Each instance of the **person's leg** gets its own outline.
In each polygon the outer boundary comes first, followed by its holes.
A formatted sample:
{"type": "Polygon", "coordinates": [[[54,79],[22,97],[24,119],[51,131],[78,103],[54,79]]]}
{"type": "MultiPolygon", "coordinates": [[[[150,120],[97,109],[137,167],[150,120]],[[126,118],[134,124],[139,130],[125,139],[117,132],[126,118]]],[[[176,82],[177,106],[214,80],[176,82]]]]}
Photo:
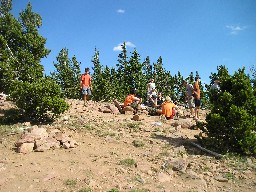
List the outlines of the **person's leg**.
{"type": "Polygon", "coordinates": [[[195,99],[195,119],[199,119],[199,115],[200,103],[200,99],[195,99]]]}
{"type": "Polygon", "coordinates": [[[194,109],[194,104],[193,103],[195,102],[193,102],[193,98],[192,98],[188,100],[188,105],[190,109],[190,114],[192,118],[194,115],[194,111],[193,107],[194,109]]]}
{"type": "Polygon", "coordinates": [[[86,92],[86,88],[82,88],[82,98],[84,102],[85,105],[87,99],[86,98],[86,94],[87,96],[86,92]]]}
{"type": "Polygon", "coordinates": [[[84,105],[87,103],[87,94],[85,94],[83,95],[84,105]]]}
{"type": "Polygon", "coordinates": [[[91,93],[91,89],[89,88],[87,88],[87,92],[86,101],[89,101],[90,99],[91,93]]]}
{"type": "Polygon", "coordinates": [[[176,115],[176,111],[174,107],[172,110],[172,114],[171,119],[173,119],[176,115]]]}

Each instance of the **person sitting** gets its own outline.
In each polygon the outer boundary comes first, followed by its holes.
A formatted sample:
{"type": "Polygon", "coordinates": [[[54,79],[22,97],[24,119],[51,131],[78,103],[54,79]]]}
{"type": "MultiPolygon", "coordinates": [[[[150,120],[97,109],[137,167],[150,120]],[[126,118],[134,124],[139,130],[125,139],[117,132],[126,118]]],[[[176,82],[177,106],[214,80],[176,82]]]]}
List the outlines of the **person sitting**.
{"type": "Polygon", "coordinates": [[[140,106],[141,102],[142,104],[142,99],[138,97],[136,97],[136,90],[134,89],[129,92],[131,93],[127,95],[124,102],[123,109],[125,111],[134,111],[134,113],[137,113],[138,109],[142,108],[140,106]]]}
{"type": "Polygon", "coordinates": [[[160,107],[161,107],[161,106],[164,102],[164,97],[163,97],[161,92],[159,92],[157,98],[157,106],[160,107]]]}
{"type": "Polygon", "coordinates": [[[166,117],[167,120],[172,119],[173,119],[176,113],[177,106],[172,102],[170,97],[168,95],[165,99],[165,101],[162,105],[162,115],[166,117]]]}

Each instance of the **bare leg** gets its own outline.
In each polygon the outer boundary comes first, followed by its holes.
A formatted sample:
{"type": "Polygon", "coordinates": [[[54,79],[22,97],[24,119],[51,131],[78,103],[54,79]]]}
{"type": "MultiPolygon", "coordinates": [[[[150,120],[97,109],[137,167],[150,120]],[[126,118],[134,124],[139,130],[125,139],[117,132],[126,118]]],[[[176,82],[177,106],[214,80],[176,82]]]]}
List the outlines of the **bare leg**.
{"type": "Polygon", "coordinates": [[[85,94],[83,95],[84,105],[87,103],[87,95],[85,94]]]}
{"type": "Polygon", "coordinates": [[[191,117],[195,116],[194,115],[194,109],[191,107],[190,109],[191,117]]]}
{"type": "Polygon", "coordinates": [[[199,107],[195,107],[195,119],[199,119],[199,107]]]}

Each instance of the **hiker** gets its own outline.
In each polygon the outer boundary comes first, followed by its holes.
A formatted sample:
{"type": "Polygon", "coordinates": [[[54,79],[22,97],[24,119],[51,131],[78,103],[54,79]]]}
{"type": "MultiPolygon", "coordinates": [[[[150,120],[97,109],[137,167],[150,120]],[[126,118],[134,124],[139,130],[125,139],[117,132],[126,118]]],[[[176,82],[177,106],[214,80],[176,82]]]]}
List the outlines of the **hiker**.
{"type": "Polygon", "coordinates": [[[165,99],[165,101],[162,105],[162,115],[166,117],[167,120],[172,119],[173,119],[176,114],[176,112],[177,106],[172,102],[170,97],[168,95],[165,99]]]}
{"type": "Polygon", "coordinates": [[[80,89],[81,87],[83,98],[84,104],[85,106],[87,102],[90,98],[89,97],[91,96],[92,86],[91,88],[92,82],[91,77],[89,73],[89,68],[85,68],[85,73],[81,75],[80,89]]]}
{"type": "Polygon", "coordinates": [[[148,90],[147,88],[148,95],[151,95],[152,90],[155,90],[156,88],[156,86],[154,82],[154,79],[151,78],[149,83],[148,84],[148,90]]]}
{"type": "Polygon", "coordinates": [[[214,91],[214,90],[218,92],[220,91],[220,83],[219,79],[216,78],[214,81],[214,83],[211,87],[211,90],[214,91]]]}
{"type": "Polygon", "coordinates": [[[138,109],[142,108],[140,106],[140,105],[142,102],[142,98],[136,97],[136,91],[137,90],[133,89],[129,92],[131,93],[127,95],[124,102],[123,109],[125,111],[127,110],[134,111],[134,113],[137,113],[138,109]]]}
{"type": "MultiPolygon", "coordinates": [[[[153,95],[157,96],[156,87],[155,82],[154,84],[154,79],[151,78],[149,84],[148,82],[147,93],[147,99],[149,103],[150,104],[151,104],[151,100],[153,95]]],[[[153,98],[155,105],[157,102],[157,97],[155,97],[153,98]]]]}
{"type": "Polygon", "coordinates": [[[199,111],[201,103],[200,96],[200,88],[199,84],[201,79],[200,78],[198,75],[196,78],[195,76],[195,81],[193,87],[194,88],[193,91],[194,100],[195,106],[194,115],[195,113],[194,119],[197,120],[199,119],[199,111]]]}
{"type": "Polygon", "coordinates": [[[185,101],[188,103],[188,106],[190,110],[190,117],[192,117],[193,119],[194,111],[194,99],[192,94],[194,89],[192,85],[187,82],[188,81],[183,80],[183,85],[186,89],[185,101]]]}
{"type": "Polygon", "coordinates": [[[161,107],[161,106],[164,102],[164,97],[163,97],[161,92],[159,92],[157,96],[157,106],[160,107],[161,107]]]}

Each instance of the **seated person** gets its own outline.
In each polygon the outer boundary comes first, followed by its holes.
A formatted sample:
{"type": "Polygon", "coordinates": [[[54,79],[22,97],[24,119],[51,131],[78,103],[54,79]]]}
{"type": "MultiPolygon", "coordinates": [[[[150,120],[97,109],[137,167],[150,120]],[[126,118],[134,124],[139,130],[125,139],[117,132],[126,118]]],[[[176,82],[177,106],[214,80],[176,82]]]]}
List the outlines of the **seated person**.
{"type": "Polygon", "coordinates": [[[155,95],[151,95],[149,98],[149,106],[152,107],[157,107],[157,101],[156,103],[157,96],[155,95]]]}
{"type": "Polygon", "coordinates": [[[128,110],[129,111],[130,109],[136,113],[138,110],[139,109],[141,108],[140,105],[142,101],[142,99],[138,97],[136,97],[136,90],[133,89],[130,93],[130,94],[126,96],[124,103],[123,109],[124,111],[128,110]]]}
{"type": "Polygon", "coordinates": [[[172,119],[173,119],[174,115],[175,117],[176,111],[177,106],[172,102],[170,97],[168,95],[165,99],[165,101],[162,105],[162,115],[164,115],[165,116],[167,120],[172,119]]]}
{"type": "Polygon", "coordinates": [[[164,99],[161,92],[159,92],[157,98],[157,106],[161,106],[164,102],[164,99]]]}

